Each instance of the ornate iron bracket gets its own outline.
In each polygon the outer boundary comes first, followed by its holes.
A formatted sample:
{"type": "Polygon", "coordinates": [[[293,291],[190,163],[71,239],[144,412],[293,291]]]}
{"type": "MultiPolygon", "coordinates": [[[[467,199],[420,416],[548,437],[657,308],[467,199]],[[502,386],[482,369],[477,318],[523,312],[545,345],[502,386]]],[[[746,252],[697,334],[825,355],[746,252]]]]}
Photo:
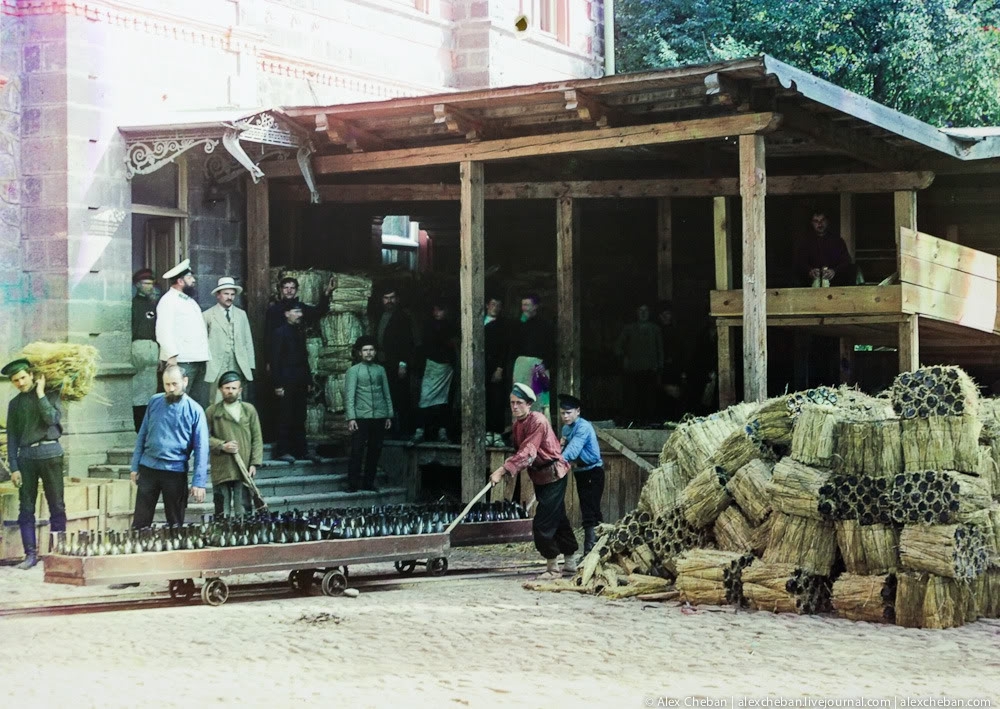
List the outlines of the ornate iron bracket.
{"type": "Polygon", "coordinates": [[[180,137],[172,136],[170,137],[151,137],[129,145],[127,151],[125,159],[126,167],[126,178],[130,179],[134,176],[148,174],[154,172],[166,164],[172,162],[180,155],[200,145],[204,146],[205,153],[211,154],[219,144],[219,139],[208,136],[196,136],[180,137]]]}
{"type": "Polygon", "coordinates": [[[310,200],[312,204],[319,204],[321,200],[317,187],[311,164],[310,156],[315,151],[310,144],[306,144],[299,147],[297,154],[297,161],[305,181],[310,191],[311,198],[310,200]]]}

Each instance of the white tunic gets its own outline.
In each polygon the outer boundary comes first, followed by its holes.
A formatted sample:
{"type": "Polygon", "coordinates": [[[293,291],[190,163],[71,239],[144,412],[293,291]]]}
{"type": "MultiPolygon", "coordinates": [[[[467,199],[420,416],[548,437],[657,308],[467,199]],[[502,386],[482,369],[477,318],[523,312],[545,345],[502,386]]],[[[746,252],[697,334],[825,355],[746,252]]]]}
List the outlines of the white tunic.
{"type": "Polygon", "coordinates": [[[156,338],[160,348],[160,360],[165,361],[176,355],[178,362],[207,362],[210,358],[207,329],[198,303],[177,289],[171,288],[161,298],[157,306],[156,329],[156,338]]]}

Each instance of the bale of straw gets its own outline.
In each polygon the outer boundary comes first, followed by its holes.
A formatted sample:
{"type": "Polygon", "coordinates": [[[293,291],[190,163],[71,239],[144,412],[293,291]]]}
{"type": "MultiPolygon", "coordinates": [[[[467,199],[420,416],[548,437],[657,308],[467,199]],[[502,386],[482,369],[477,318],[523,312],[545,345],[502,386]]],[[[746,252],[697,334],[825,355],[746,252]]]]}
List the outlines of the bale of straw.
{"type": "Polygon", "coordinates": [[[326,406],[331,412],[343,412],[345,409],[344,396],[344,375],[329,375],[326,380],[324,389],[326,406]]]}
{"type": "Polygon", "coordinates": [[[775,511],[772,515],[773,518],[768,545],[763,555],[764,562],[792,564],[813,574],[821,576],[829,576],[836,558],[837,544],[836,532],[832,522],[790,515],[775,511]]]}
{"type": "Polygon", "coordinates": [[[980,402],[978,388],[970,376],[958,367],[942,366],[934,366],[901,373],[895,379],[891,388],[891,396],[894,409],[904,419],[927,418],[937,416],[977,416],[980,402]]]}
{"type": "Polygon", "coordinates": [[[892,520],[898,523],[948,524],[961,521],[971,514],[987,508],[991,503],[986,481],[976,476],[963,474],[955,471],[939,471],[929,470],[899,474],[895,477],[890,494],[892,520]]]}
{"type": "Polygon", "coordinates": [[[868,569],[861,538],[861,528],[856,520],[839,520],[834,523],[838,548],[848,574],[867,575],[868,569]]]}
{"type": "Polygon", "coordinates": [[[651,514],[654,518],[677,506],[680,493],[685,486],[685,482],[680,474],[679,467],[675,461],[670,461],[651,471],[640,493],[637,509],[651,514]]]}
{"type": "Polygon", "coordinates": [[[89,345],[35,341],[24,347],[22,354],[24,358],[28,359],[36,376],[45,376],[47,390],[58,390],[63,400],[73,402],[81,400],[92,391],[97,373],[100,356],[96,348],[89,345]]]}
{"type": "Polygon", "coordinates": [[[351,351],[352,347],[348,345],[330,345],[322,347],[319,351],[317,369],[315,373],[320,376],[343,376],[353,363],[351,351]]]}
{"type": "Polygon", "coordinates": [[[901,426],[901,440],[903,453],[904,469],[908,471],[939,470],[975,471],[979,465],[979,439],[983,423],[973,416],[934,416],[926,418],[903,419],[901,426]]]}
{"type": "Polygon", "coordinates": [[[709,464],[710,458],[729,435],[742,429],[743,424],[735,422],[732,417],[717,415],[709,418],[695,420],[678,426],[665,443],[664,450],[670,449],[670,457],[676,458],[681,473],[685,481],[689,481],[704,470],[709,464]]]}
{"type": "Polygon", "coordinates": [[[726,475],[723,469],[716,467],[709,467],[693,478],[682,491],[680,498],[680,505],[684,512],[684,516],[690,525],[697,528],[702,528],[710,526],[722,510],[733,501],[726,488],[726,475]]]}
{"type": "Polygon", "coordinates": [[[330,313],[320,319],[320,331],[326,345],[340,347],[352,347],[357,338],[365,334],[365,326],[362,320],[363,312],[361,313],[330,313]]]}
{"type": "Polygon", "coordinates": [[[976,590],[976,602],[980,617],[994,619],[1000,618],[1000,567],[992,566],[980,577],[981,581],[976,590]]]}
{"type": "Polygon", "coordinates": [[[794,419],[792,412],[789,407],[789,397],[782,396],[764,401],[751,416],[751,422],[760,440],[773,445],[790,446],[794,419]]]}
{"type": "Polygon", "coordinates": [[[855,621],[863,621],[879,623],[895,623],[895,603],[897,582],[895,574],[869,575],[860,575],[853,573],[846,573],[840,575],[833,585],[831,597],[832,606],[840,617],[855,621]]]}
{"type": "Polygon", "coordinates": [[[980,530],[983,535],[989,563],[993,564],[1000,563],[1000,504],[994,502],[990,507],[968,515],[963,518],[962,522],[969,524],[980,530]]]}
{"type": "Polygon", "coordinates": [[[895,418],[875,420],[865,420],[853,417],[838,422],[835,434],[835,448],[834,467],[837,472],[858,475],[866,475],[876,477],[890,477],[903,470],[903,462],[900,420],[895,418]]]}
{"type": "MultiPolygon", "coordinates": [[[[981,478],[991,497],[997,498],[1000,494],[1000,468],[994,458],[992,445],[979,445],[979,461],[975,470],[970,472],[974,473],[977,477],[981,478]]],[[[984,428],[980,441],[988,438],[984,428]]]]}
{"type": "Polygon", "coordinates": [[[771,512],[770,494],[767,487],[772,475],[773,465],[757,458],[737,470],[727,483],[726,487],[736,503],[753,525],[759,525],[771,512]]]}
{"type": "Polygon", "coordinates": [[[868,574],[882,574],[894,571],[899,567],[899,530],[891,525],[876,524],[872,525],[861,525],[860,530],[861,543],[868,574]]]}
{"type": "Polygon", "coordinates": [[[824,518],[819,510],[820,490],[830,477],[829,472],[813,468],[786,456],[775,465],[767,489],[771,497],[771,504],[775,510],[792,515],[817,519],[824,518]]]}
{"type": "Polygon", "coordinates": [[[302,302],[311,305],[318,305],[322,299],[324,290],[330,282],[333,273],[329,270],[315,269],[296,269],[285,267],[271,268],[271,279],[274,292],[278,292],[280,280],[284,278],[295,278],[299,284],[297,296],[302,302]]]}
{"type": "Polygon", "coordinates": [[[829,606],[829,584],[828,579],[807,572],[789,563],[770,563],[756,559],[749,567],[743,569],[741,575],[742,591],[750,606],[755,609],[780,613],[810,614],[825,611],[829,606]]]}
{"type": "Polygon", "coordinates": [[[770,542],[771,529],[775,515],[771,514],[763,522],[752,529],[750,541],[752,551],[759,556],[762,556],[770,542]]]}
{"type": "Polygon", "coordinates": [[[927,573],[915,572],[902,572],[897,575],[897,590],[895,606],[897,625],[914,628],[943,629],[962,626],[966,622],[969,593],[967,585],[950,578],[946,578],[927,573]]]}
{"type": "Polygon", "coordinates": [[[677,557],[677,576],[675,584],[681,599],[695,605],[720,605],[727,604],[742,605],[746,602],[742,594],[740,576],[741,570],[753,560],[752,555],[707,549],[692,549],[677,557]]]}
{"type": "Polygon", "coordinates": [[[719,548],[724,551],[745,553],[753,550],[753,530],[747,520],[735,505],[731,505],[723,510],[716,519],[713,528],[713,535],[719,548]]]}
{"type": "Polygon", "coordinates": [[[988,557],[985,540],[982,530],[974,525],[962,524],[947,525],[905,525],[900,536],[900,561],[903,568],[915,571],[923,571],[947,578],[972,579],[985,571],[988,565],[988,557]]]}
{"type": "Polygon", "coordinates": [[[708,463],[722,468],[731,475],[750,462],[756,459],[765,459],[770,456],[762,447],[759,441],[755,439],[744,430],[736,430],[724,439],[716,450],[709,458],[708,463]]]}
{"type": "Polygon", "coordinates": [[[797,461],[807,465],[822,467],[828,467],[832,465],[835,453],[838,411],[835,407],[805,404],[796,420],[792,435],[791,456],[797,461]]]}

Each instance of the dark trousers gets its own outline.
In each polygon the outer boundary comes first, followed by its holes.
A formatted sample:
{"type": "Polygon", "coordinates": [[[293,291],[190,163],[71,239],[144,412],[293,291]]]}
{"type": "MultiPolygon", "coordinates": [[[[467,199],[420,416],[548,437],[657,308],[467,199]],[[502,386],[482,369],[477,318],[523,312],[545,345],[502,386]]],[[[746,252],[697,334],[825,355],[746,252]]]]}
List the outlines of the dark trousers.
{"type": "Polygon", "coordinates": [[[594,527],[602,522],[601,503],[605,482],[605,473],[603,467],[599,466],[588,470],[574,472],[580,505],[583,528],[594,527]]]}
{"type": "Polygon", "coordinates": [[[397,418],[398,424],[397,433],[404,435],[409,435],[413,433],[413,429],[411,395],[411,380],[409,370],[403,377],[399,377],[396,367],[386,366],[386,370],[389,383],[390,395],[397,418]]]}
{"type": "Polygon", "coordinates": [[[206,362],[179,362],[178,364],[188,377],[188,382],[186,393],[200,405],[204,409],[209,406],[209,384],[204,381],[206,370],[206,362]]]}
{"type": "Polygon", "coordinates": [[[657,381],[656,372],[624,372],[624,408],[626,419],[631,422],[642,424],[654,421],[657,392],[657,381]]]}
{"type": "Polygon", "coordinates": [[[532,528],[534,541],[537,550],[547,560],[555,559],[560,553],[570,555],[577,551],[578,545],[565,511],[565,494],[568,481],[566,476],[554,482],[542,485],[534,485],[537,502],[538,502],[532,528]]]}
{"type": "Polygon", "coordinates": [[[303,386],[285,386],[284,395],[278,398],[278,433],[274,451],[274,457],[289,454],[297,458],[303,458],[308,454],[305,428],[307,403],[307,389],[303,386]]]}
{"type": "Polygon", "coordinates": [[[187,473],[175,471],[159,470],[140,465],[138,472],[137,494],[133,522],[133,529],[141,529],[152,525],[157,503],[162,492],[165,516],[168,524],[173,525],[183,524],[188,496],[187,473]]]}
{"type": "Polygon", "coordinates": [[[42,485],[50,513],[50,532],[66,531],[66,515],[64,498],[63,455],[45,459],[20,459],[19,464],[22,477],[22,484],[19,490],[19,512],[18,521],[25,552],[34,551],[37,547],[35,510],[39,481],[42,485]]]}
{"type": "Polygon", "coordinates": [[[496,383],[488,381],[486,385],[486,431],[493,433],[502,433],[505,428],[505,414],[509,407],[509,395],[510,387],[503,382],[496,383]]]}
{"type": "Polygon", "coordinates": [[[360,489],[375,489],[374,483],[378,464],[385,433],[385,419],[355,419],[359,429],[351,433],[351,450],[348,470],[349,490],[354,491],[360,489]],[[366,452],[363,476],[362,475],[362,451],[366,448],[366,452]]]}
{"type": "Polygon", "coordinates": [[[241,481],[227,481],[213,486],[213,499],[215,515],[239,516],[250,510],[249,497],[248,491],[241,481]]]}
{"type": "Polygon", "coordinates": [[[436,438],[439,431],[443,429],[447,434],[450,407],[447,403],[419,409],[419,424],[423,427],[425,439],[430,440],[436,438]]]}

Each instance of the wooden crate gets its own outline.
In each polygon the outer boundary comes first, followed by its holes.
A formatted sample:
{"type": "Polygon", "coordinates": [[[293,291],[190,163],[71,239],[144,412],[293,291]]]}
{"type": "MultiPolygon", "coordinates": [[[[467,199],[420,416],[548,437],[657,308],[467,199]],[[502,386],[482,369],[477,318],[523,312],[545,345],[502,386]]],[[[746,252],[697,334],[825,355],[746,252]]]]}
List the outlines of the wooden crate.
{"type": "MultiPolygon", "coordinates": [[[[20,535],[20,530],[16,520],[2,522],[0,526],[0,562],[7,562],[18,561],[24,557],[24,550],[20,535]]],[[[79,514],[67,520],[67,535],[83,531],[94,532],[101,531],[103,523],[101,515],[97,514],[85,515],[79,514]]],[[[47,520],[36,525],[36,537],[39,553],[48,553],[50,541],[50,528],[47,520]]]]}

